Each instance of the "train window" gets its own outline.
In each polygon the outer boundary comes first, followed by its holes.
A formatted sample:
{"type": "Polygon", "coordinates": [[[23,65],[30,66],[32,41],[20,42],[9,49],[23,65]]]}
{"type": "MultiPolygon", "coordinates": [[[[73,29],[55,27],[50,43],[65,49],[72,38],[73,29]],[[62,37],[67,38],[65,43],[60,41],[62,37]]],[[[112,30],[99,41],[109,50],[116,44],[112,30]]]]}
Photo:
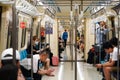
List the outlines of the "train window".
{"type": "Polygon", "coordinates": [[[111,17],[111,25],[113,29],[112,32],[112,37],[115,37],[115,24],[114,17],[111,17]]]}
{"type": "Polygon", "coordinates": [[[36,29],[36,36],[39,36],[39,22],[38,25],[36,29]]]}
{"type": "Polygon", "coordinates": [[[12,23],[13,22],[9,21],[8,29],[7,42],[7,48],[10,48],[12,45],[12,41],[11,43],[12,40],[12,36],[11,38],[12,32],[12,23]]]}
{"type": "Polygon", "coordinates": [[[22,29],[22,33],[21,40],[21,48],[25,46],[26,34],[26,28],[24,29],[22,29]]]}
{"type": "Polygon", "coordinates": [[[12,37],[11,36],[12,32],[8,30],[8,34],[7,41],[7,48],[9,48],[13,45],[11,44],[12,42],[11,43],[12,39],[11,41],[12,37]]]}
{"type": "Polygon", "coordinates": [[[8,19],[9,23],[8,21],[8,28],[7,41],[6,48],[8,48],[12,47],[12,30],[13,32],[12,27],[12,16],[9,15],[12,15],[12,10],[8,15],[10,19],[8,19]]]}

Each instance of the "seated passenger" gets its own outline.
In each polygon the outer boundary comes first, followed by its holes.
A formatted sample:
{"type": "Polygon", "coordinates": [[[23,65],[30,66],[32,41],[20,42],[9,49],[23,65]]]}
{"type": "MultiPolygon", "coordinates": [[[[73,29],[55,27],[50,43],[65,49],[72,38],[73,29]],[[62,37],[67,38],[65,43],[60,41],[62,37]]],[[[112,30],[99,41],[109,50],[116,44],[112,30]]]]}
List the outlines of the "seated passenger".
{"type": "MultiPolygon", "coordinates": [[[[33,36],[32,47],[33,45],[33,56],[35,54],[39,54],[40,50],[39,49],[39,44],[40,46],[39,42],[39,38],[38,40],[37,36],[33,36]]],[[[28,54],[31,54],[31,43],[28,43],[28,46],[26,50],[28,54]]]]}
{"type": "Polygon", "coordinates": [[[46,63],[46,68],[47,68],[51,65],[53,65],[52,62],[53,53],[51,52],[50,45],[48,44],[46,44],[46,51],[47,51],[49,55],[47,56],[49,56],[46,62],[47,64],[46,63]]]}
{"type": "Polygon", "coordinates": [[[33,54],[39,54],[39,51],[37,50],[41,49],[39,47],[40,44],[39,43],[39,38],[38,40],[37,36],[33,36],[33,54]]]}
{"type": "MultiPolygon", "coordinates": [[[[47,54],[46,50],[44,50],[38,54],[39,54],[33,55],[33,72],[34,72],[34,77],[35,79],[34,80],[38,80],[38,78],[41,78],[41,75],[49,75],[52,76],[53,75],[52,72],[53,72],[53,69],[50,69],[50,68],[49,69],[45,69],[43,68],[44,67],[44,64],[42,64],[45,63],[47,58],[48,58],[48,54],[47,54]]],[[[40,79],[39,80],[40,80],[40,79]]]]}
{"type": "Polygon", "coordinates": [[[112,67],[117,66],[117,60],[118,62],[117,54],[118,52],[117,47],[113,47],[111,43],[109,42],[107,42],[103,44],[103,46],[105,50],[106,53],[110,54],[110,58],[108,62],[101,64],[96,64],[96,67],[99,68],[103,68],[104,73],[105,77],[105,80],[111,80],[110,73],[112,71],[112,67]]]}
{"type": "Polygon", "coordinates": [[[82,58],[84,58],[84,50],[85,46],[83,41],[80,41],[80,48],[83,54],[82,58]]]}
{"type": "Polygon", "coordinates": [[[16,49],[16,64],[17,65],[13,64],[13,50],[14,49],[10,48],[5,50],[2,52],[1,58],[1,62],[0,75],[0,80],[25,80],[23,76],[19,67],[20,67],[19,63],[20,57],[19,53],[16,49]]]}
{"type": "Polygon", "coordinates": [[[62,51],[64,51],[63,42],[60,36],[58,39],[58,53],[59,59],[63,57],[61,55],[62,51]]]}

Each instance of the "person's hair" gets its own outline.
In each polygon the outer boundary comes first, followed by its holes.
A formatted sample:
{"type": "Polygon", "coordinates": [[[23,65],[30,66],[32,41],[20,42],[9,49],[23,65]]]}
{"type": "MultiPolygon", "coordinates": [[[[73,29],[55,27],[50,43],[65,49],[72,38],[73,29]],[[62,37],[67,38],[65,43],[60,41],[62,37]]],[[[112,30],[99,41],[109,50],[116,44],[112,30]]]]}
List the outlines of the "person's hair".
{"type": "Polygon", "coordinates": [[[65,31],[67,31],[66,28],[65,31]]]}
{"type": "Polygon", "coordinates": [[[81,36],[82,37],[84,37],[83,33],[81,36]]]}
{"type": "Polygon", "coordinates": [[[85,43],[82,41],[80,41],[80,43],[85,43]]]}
{"type": "MultiPolygon", "coordinates": [[[[7,60],[1,60],[2,66],[8,65],[9,64],[13,64],[13,59],[9,59],[7,60]]],[[[20,60],[16,60],[16,63],[20,62],[18,61],[20,60]]]]}
{"type": "Polygon", "coordinates": [[[0,70],[0,80],[17,80],[18,72],[18,67],[12,64],[8,64],[6,65],[1,67],[0,70]]]}
{"type": "Polygon", "coordinates": [[[95,45],[92,45],[92,47],[95,47],[95,45]]]}
{"type": "Polygon", "coordinates": [[[34,42],[37,38],[37,36],[33,36],[33,37],[34,42]]]}
{"type": "Polygon", "coordinates": [[[41,36],[41,42],[44,42],[45,38],[46,37],[41,36]]]}
{"type": "Polygon", "coordinates": [[[61,40],[61,37],[57,38],[60,40],[61,40]]]}
{"type": "Polygon", "coordinates": [[[39,54],[41,55],[42,54],[48,54],[48,53],[47,49],[42,50],[39,54]]]}
{"type": "Polygon", "coordinates": [[[96,22],[99,24],[100,26],[100,22],[96,22]]]}
{"type": "Polygon", "coordinates": [[[49,46],[51,44],[47,43],[46,46],[49,46]]]}
{"type": "Polygon", "coordinates": [[[103,48],[106,49],[113,48],[112,44],[108,41],[108,42],[103,43],[103,48]]]}
{"type": "Polygon", "coordinates": [[[110,40],[110,42],[113,46],[117,46],[118,44],[118,38],[114,37],[110,40]]]}

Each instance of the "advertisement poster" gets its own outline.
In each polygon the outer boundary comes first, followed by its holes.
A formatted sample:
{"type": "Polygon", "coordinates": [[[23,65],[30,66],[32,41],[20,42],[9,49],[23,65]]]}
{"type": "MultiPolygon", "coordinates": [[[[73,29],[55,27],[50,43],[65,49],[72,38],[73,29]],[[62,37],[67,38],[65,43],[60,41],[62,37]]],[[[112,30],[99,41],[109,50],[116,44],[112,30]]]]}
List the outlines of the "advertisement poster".
{"type": "Polygon", "coordinates": [[[48,34],[53,34],[53,24],[52,24],[48,22],[46,22],[45,25],[45,33],[48,34]]]}

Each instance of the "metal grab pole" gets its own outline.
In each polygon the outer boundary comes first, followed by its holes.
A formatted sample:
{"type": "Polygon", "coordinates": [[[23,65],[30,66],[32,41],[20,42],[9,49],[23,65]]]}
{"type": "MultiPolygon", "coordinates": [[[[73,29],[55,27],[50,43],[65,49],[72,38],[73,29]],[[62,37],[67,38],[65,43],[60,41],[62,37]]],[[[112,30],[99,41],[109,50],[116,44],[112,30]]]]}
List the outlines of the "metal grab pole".
{"type": "Polygon", "coordinates": [[[71,33],[70,37],[71,35],[70,41],[71,43],[70,48],[71,52],[70,50],[71,54],[72,61],[71,64],[71,68],[73,71],[73,44],[72,46],[73,42],[72,44],[73,39],[72,41],[73,37],[73,30],[72,32],[73,28],[72,26],[73,24],[72,16],[73,18],[72,13],[72,3],[73,5],[72,0],[71,1],[71,26],[70,35],[71,33]]]}
{"type": "MultiPolygon", "coordinates": [[[[118,29],[118,63],[117,63],[117,80],[119,80],[119,73],[120,73],[119,68],[120,66],[119,65],[120,64],[120,61],[119,60],[120,58],[119,58],[119,52],[120,52],[119,49],[120,49],[120,47],[119,47],[120,45],[119,45],[120,43],[119,43],[120,34],[119,34],[120,28],[118,29]]],[[[118,27],[120,27],[120,23],[119,22],[120,22],[119,16],[118,16],[118,27]]],[[[118,14],[119,15],[119,14],[118,14]]]]}
{"type": "Polygon", "coordinates": [[[119,80],[120,78],[119,77],[119,73],[120,73],[119,69],[120,65],[119,67],[120,63],[119,64],[120,60],[119,62],[120,57],[119,59],[119,54],[120,50],[119,49],[120,48],[119,45],[120,47],[119,43],[120,45],[119,41],[120,33],[119,35],[120,27],[120,22],[119,24],[120,20],[119,18],[120,12],[119,14],[120,10],[120,6],[119,8],[120,4],[120,2],[118,5],[112,8],[117,14],[118,18],[118,57],[117,68],[117,80],[119,80]]]}
{"type": "Polygon", "coordinates": [[[78,7],[79,6],[75,5],[75,80],[77,80],[77,44],[76,46],[77,42],[77,32],[78,20],[78,7]]]}
{"type": "MultiPolygon", "coordinates": [[[[48,42],[50,46],[50,32],[48,35],[48,42]]],[[[52,23],[51,24],[50,22],[49,27],[52,27],[52,23]]]]}
{"type": "Polygon", "coordinates": [[[30,44],[31,48],[31,76],[32,80],[34,80],[33,77],[33,44],[32,46],[33,40],[33,35],[32,37],[33,31],[33,27],[34,19],[32,17],[31,24],[31,28],[30,32],[31,30],[30,36],[30,40],[31,46],[30,44]]]}
{"type": "Polygon", "coordinates": [[[46,29],[48,25],[48,22],[45,22],[45,39],[44,48],[46,48],[47,38],[46,29]]]}
{"type": "Polygon", "coordinates": [[[16,66],[16,53],[17,39],[17,32],[19,32],[15,30],[17,30],[16,23],[16,9],[15,8],[16,4],[16,0],[14,0],[14,4],[12,6],[12,41],[13,55],[13,62],[16,66]]]}
{"type": "Polygon", "coordinates": [[[39,22],[39,27],[40,33],[40,37],[39,40],[40,38],[39,50],[41,50],[41,24],[42,18],[39,22]]]}
{"type": "Polygon", "coordinates": [[[72,61],[71,64],[71,70],[73,70],[73,51],[72,53],[73,49],[72,46],[73,48],[72,41],[73,41],[72,38],[72,25],[71,23],[70,35],[70,52],[72,61]]]}

